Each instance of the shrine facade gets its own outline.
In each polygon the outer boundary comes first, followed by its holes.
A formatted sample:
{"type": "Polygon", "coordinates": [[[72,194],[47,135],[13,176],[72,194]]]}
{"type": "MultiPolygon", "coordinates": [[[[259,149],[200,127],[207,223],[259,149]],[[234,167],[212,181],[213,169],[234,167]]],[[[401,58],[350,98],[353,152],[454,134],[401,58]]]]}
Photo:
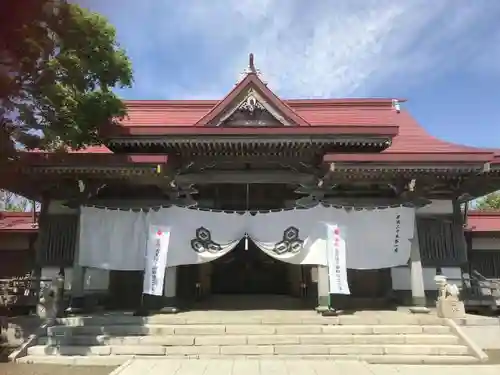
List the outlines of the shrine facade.
{"type": "MultiPolygon", "coordinates": [[[[347,210],[369,210],[403,206],[416,208],[414,237],[408,262],[396,267],[348,270],[350,296],[337,299],[344,304],[406,303],[423,305],[435,295],[434,275],[442,274],[461,284],[462,273],[468,270],[467,245],[464,237],[462,204],[500,188],[500,155],[491,150],[463,146],[437,139],[426,132],[404,107],[405,99],[280,99],[263,80],[252,61],[243,77],[222,100],[157,100],[127,101],[128,116],[118,124],[101,129],[102,145],[65,153],[21,152],[6,166],[1,187],[42,202],[36,251],[36,269],[39,274],[48,270],[65,270],[65,283],[73,300],[87,298],[111,308],[130,309],[142,303],[143,272],[90,268],[79,265],[79,218],[82,207],[96,207],[111,210],[149,210],[173,206],[220,212],[263,212],[311,208],[320,204],[347,210]]],[[[164,297],[150,303],[161,305],[172,299],[188,302],[208,300],[215,295],[290,295],[310,307],[328,305],[328,270],[323,266],[288,264],[269,257],[256,249],[254,242],[242,240],[231,253],[212,262],[171,267],[165,277],[164,297]]]]}

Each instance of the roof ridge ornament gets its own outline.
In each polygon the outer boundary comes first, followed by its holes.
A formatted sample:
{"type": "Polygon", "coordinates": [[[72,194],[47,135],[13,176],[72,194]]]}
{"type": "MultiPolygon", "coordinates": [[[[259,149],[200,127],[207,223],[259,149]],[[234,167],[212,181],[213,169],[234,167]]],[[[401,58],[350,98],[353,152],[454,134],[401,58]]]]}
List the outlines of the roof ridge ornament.
{"type": "Polygon", "coordinates": [[[254,58],[254,54],[250,52],[249,56],[248,65],[242,73],[240,73],[240,77],[236,83],[236,85],[241,82],[244,78],[250,74],[254,74],[260,79],[261,79],[264,84],[267,85],[267,82],[263,80],[261,71],[255,67],[254,58]]]}
{"type": "Polygon", "coordinates": [[[398,113],[400,113],[401,109],[400,103],[398,99],[392,99],[392,108],[398,113]]]}
{"type": "Polygon", "coordinates": [[[253,53],[250,53],[249,56],[249,67],[248,67],[251,72],[256,73],[256,69],[254,63],[254,57],[253,53]]]}

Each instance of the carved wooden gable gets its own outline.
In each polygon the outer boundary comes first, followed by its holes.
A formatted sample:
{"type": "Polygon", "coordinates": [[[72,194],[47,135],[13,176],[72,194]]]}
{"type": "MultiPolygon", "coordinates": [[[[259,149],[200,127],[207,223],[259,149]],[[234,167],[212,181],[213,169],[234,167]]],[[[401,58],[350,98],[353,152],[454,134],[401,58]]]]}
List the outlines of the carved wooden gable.
{"type": "Polygon", "coordinates": [[[265,98],[252,88],[249,88],[246,93],[230,106],[214,125],[219,126],[242,127],[247,126],[251,127],[280,126],[287,126],[294,125],[283,116],[272,104],[265,100],[265,98]]]}

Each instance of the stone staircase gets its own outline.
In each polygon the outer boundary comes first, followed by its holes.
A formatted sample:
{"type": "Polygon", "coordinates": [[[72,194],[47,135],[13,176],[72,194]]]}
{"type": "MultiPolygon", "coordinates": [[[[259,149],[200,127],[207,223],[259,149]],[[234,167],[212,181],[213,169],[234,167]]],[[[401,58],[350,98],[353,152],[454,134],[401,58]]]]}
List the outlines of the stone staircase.
{"type": "Polygon", "coordinates": [[[324,317],[311,311],[194,311],[171,315],[157,315],[144,318],[121,314],[66,318],[58,320],[58,325],[48,328],[46,336],[37,338],[36,345],[27,348],[27,355],[18,361],[27,363],[45,363],[100,364],[115,365],[137,356],[159,356],[171,358],[270,358],[360,359],[373,363],[471,363],[480,361],[468,346],[444,320],[432,315],[414,315],[404,312],[365,312],[337,317],[324,317]]]}

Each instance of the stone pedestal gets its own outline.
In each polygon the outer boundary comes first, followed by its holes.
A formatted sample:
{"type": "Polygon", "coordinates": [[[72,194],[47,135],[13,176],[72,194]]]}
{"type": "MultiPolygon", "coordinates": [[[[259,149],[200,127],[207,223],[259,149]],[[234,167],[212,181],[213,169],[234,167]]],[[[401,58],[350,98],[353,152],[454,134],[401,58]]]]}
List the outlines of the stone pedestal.
{"type": "Polygon", "coordinates": [[[438,317],[445,318],[450,318],[454,319],[459,318],[465,318],[465,309],[464,304],[459,298],[459,290],[457,286],[453,284],[448,284],[445,276],[439,275],[435,277],[435,279],[438,289],[438,298],[436,302],[437,313],[438,317]]]}
{"type": "Polygon", "coordinates": [[[50,325],[54,325],[59,314],[60,310],[60,305],[61,297],[60,292],[64,285],[64,278],[62,275],[58,275],[57,277],[53,279],[50,286],[46,286],[42,289],[40,297],[36,307],[37,314],[41,319],[46,321],[50,325]]]}
{"type": "Polygon", "coordinates": [[[438,300],[436,304],[438,317],[443,318],[450,318],[454,319],[461,318],[465,318],[465,310],[464,303],[456,298],[449,297],[442,300],[438,300]]]}

